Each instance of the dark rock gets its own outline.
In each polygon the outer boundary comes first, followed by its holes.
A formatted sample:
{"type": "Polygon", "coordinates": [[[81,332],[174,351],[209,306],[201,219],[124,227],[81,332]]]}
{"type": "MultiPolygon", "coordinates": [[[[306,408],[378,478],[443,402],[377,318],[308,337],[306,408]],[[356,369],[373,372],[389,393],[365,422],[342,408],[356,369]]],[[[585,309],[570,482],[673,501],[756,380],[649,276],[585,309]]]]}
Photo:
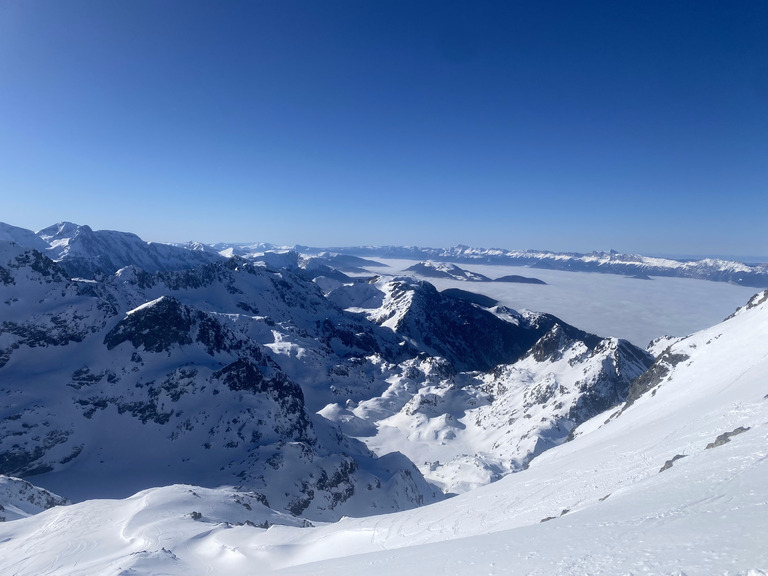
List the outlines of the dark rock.
{"type": "Polygon", "coordinates": [[[421,342],[433,353],[445,357],[459,370],[479,370],[486,371],[500,364],[513,362],[522,357],[554,322],[544,318],[536,325],[518,325],[503,321],[491,313],[466,301],[443,296],[428,282],[409,283],[402,281],[391,292],[395,299],[407,298],[408,293],[413,292],[411,304],[397,323],[396,332],[417,342],[421,342]]]}
{"type": "Polygon", "coordinates": [[[672,467],[674,462],[678,460],[686,457],[686,455],[677,454],[679,455],[675,455],[672,459],[666,461],[659,471],[659,473],[660,473],[672,467]]]}
{"type": "Polygon", "coordinates": [[[674,354],[670,349],[666,349],[659,357],[649,369],[649,370],[633,381],[630,386],[625,405],[622,409],[622,412],[628,408],[638,399],[643,395],[657,386],[666,379],[673,367],[689,359],[688,355],[681,353],[674,354]]]}
{"type": "Polygon", "coordinates": [[[456,288],[449,288],[440,292],[441,295],[451,298],[462,300],[479,305],[485,308],[490,308],[498,304],[498,301],[490,297],[456,288]]]}
{"type": "Polygon", "coordinates": [[[183,345],[192,343],[190,332],[192,321],[189,310],[173,297],[164,297],[135,311],[128,315],[115,326],[104,338],[104,343],[109,351],[124,342],[129,341],[136,348],[143,346],[146,351],[156,353],[166,351],[174,344],[183,345]]]}
{"type": "Polygon", "coordinates": [[[516,275],[508,275],[501,277],[494,280],[496,282],[521,283],[530,284],[546,285],[547,283],[537,278],[531,277],[527,277],[516,275]]]}
{"type": "Polygon", "coordinates": [[[749,427],[738,427],[732,431],[724,433],[718,436],[714,442],[708,444],[704,449],[709,449],[718,447],[730,442],[730,438],[737,435],[741,434],[749,430],[749,427]]]}

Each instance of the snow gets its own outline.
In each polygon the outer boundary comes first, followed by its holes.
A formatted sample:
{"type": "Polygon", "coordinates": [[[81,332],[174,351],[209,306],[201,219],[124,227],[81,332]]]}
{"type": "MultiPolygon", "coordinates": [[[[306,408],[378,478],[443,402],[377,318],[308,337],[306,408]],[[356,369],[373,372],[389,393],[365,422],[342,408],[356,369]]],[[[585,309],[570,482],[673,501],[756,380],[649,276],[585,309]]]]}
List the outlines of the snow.
{"type": "Polygon", "coordinates": [[[0,475],[0,522],[14,520],[31,516],[54,506],[69,504],[67,500],[48,491],[37,487],[24,480],[18,478],[0,475]]]}
{"type": "Polygon", "coordinates": [[[145,303],[126,312],[126,315],[131,315],[135,313],[152,307],[161,302],[166,296],[160,296],[160,297],[145,303]]]}
{"type": "MultiPolygon", "coordinates": [[[[367,267],[382,274],[379,279],[339,285],[305,279],[302,270],[270,268],[279,265],[325,266],[288,250],[262,258],[258,268],[239,259],[185,272],[150,277],[132,265],[101,281],[70,281],[44,259],[30,263],[20,246],[0,241],[0,264],[9,267],[3,289],[2,377],[4,442],[33,446],[44,427],[72,424],[71,443],[52,446],[48,459],[56,469],[30,478],[60,493],[90,500],[42,511],[51,502],[46,493],[19,480],[0,478],[0,574],[254,574],[418,573],[641,574],[699,574],[758,575],[768,568],[768,495],[764,478],[768,477],[768,292],[758,295],[725,322],[716,324],[755,291],[727,284],[675,278],[646,281],[599,274],[535,270],[548,286],[475,282],[472,287],[510,307],[549,310],[580,327],[611,335],[644,334],[639,344],[656,337],[649,350],[663,355],[668,371],[651,369],[650,389],[626,407],[617,406],[578,426],[563,416],[613,360],[620,372],[633,366],[616,358],[622,342],[610,337],[591,347],[579,340],[542,359],[531,355],[487,373],[455,371],[446,360],[421,354],[403,360],[355,349],[355,338],[373,334],[380,346],[405,347],[394,332],[413,302],[412,280],[398,276],[403,266],[367,267]],[[263,492],[274,503],[295,483],[317,478],[323,466],[357,460],[358,499],[339,512],[359,517],[342,519],[308,507],[313,523],[267,508],[261,495],[219,484],[241,477],[216,473],[234,466],[253,472],[271,452],[255,453],[249,462],[223,449],[226,433],[209,431],[239,414],[248,422],[280,422],[265,397],[213,392],[211,374],[236,359],[243,348],[265,351],[264,370],[281,370],[302,386],[319,449],[305,456],[302,442],[269,439],[283,466],[268,473],[263,492]],[[200,345],[174,345],[155,355],[124,341],[106,349],[106,336],[130,315],[145,314],[166,299],[190,318],[216,325],[226,346],[213,354],[200,345]],[[170,378],[188,390],[173,402],[193,428],[174,419],[168,428],[123,416],[113,404],[86,417],[72,398],[87,400],[97,392],[127,401],[143,399],[145,383],[170,378]],[[456,497],[393,514],[370,515],[431,501],[407,455],[431,481],[456,497]],[[713,326],[688,336],[685,327],[711,317],[713,326]],[[86,362],[97,381],[76,379],[86,362]],[[71,466],[65,466],[75,444],[85,446],[71,466]],[[131,494],[146,485],[148,469],[158,487],[131,494]],[[367,443],[379,459],[339,431],[367,443]],[[133,351],[142,352],[141,368],[134,369],[133,351]],[[163,444],[169,436],[176,444],[171,454],[163,444]],[[203,452],[204,441],[215,441],[215,449],[203,452]],[[208,488],[173,483],[204,482],[208,488]],[[729,442],[709,447],[725,434],[729,442]],[[181,368],[195,364],[195,376],[181,368]]],[[[520,326],[538,316],[501,307],[492,312],[520,326]]],[[[468,264],[472,271],[492,278],[508,273],[508,267],[468,264]]],[[[464,280],[430,280],[440,287],[468,286],[464,280]]],[[[51,235],[82,231],[82,227],[61,225],[51,235]]],[[[617,260],[618,254],[597,254],[592,258],[617,260]]]]}
{"type": "Polygon", "coordinates": [[[255,520],[268,519],[277,525],[267,530],[237,523],[247,514],[230,490],[204,490],[182,485],[146,491],[128,499],[90,501],[0,525],[0,574],[192,574],[315,574],[420,575],[426,573],[460,575],[524,573],[538,575],[623,574],[762,575],[768,567],[766,478],[768,474],[768,402],[764,380],[768,369],[768,303],[762,302],[723,323],[673,344],[673,351],[690,355],[669,376],[620,415],[602,414],[581,427],[574,440],[539,456],[523,471],[453,499],[410,511],[301,528],[301,521],[254,507],[255,520]],[[718,448],[706,448],[718,435],[741,427],[749,429],[718,448]],[[677,454],[686,455],[662,472],[663,464],[677,454]],[[192,520],[191,512],[201,512],[200,520],[192,520]]]}
{"type": "Polygon", "coordinates": [[[581,342],[566,346],[556,359],[538,360],[531,356],[509,365],[501,365],[488,374],[446,374],[441,365],[433,360],[408,362],[402,365],[404,376],[393,374],[388,378],[389,388],[380,396],[358,402],[354,407],[344,410],[333,404],[319,413],[338,423],[346,433],[361,438],[375,453],[402,452],[416,464],[427,479],[447,493],[462,493],[496,480],[508,473],[524,468],[532,456],[565,440],[579,416],[579,406],[588,390],[608,399],[614,394],[613,385],[606,385],[605,381],[613,371],[624,372],[627,380],[642,373],[646,366],[631,363],[624,355],[618,364],[615,358],[622,344],[616,340],[604,340],[592,352],[581,342]],[[424,374],[425,383],[411,378],[417,374],[424,374]],[[374,434],[369,428],[373,422],[377,428],[374,434]]]}
{"type": "Polygon", "coordinates": [[[47,250],[48,245],[45,241],[29,230],[0,222],[0,242],[12,242],[26,248],[31,248],[41,251],[47,250]]]}

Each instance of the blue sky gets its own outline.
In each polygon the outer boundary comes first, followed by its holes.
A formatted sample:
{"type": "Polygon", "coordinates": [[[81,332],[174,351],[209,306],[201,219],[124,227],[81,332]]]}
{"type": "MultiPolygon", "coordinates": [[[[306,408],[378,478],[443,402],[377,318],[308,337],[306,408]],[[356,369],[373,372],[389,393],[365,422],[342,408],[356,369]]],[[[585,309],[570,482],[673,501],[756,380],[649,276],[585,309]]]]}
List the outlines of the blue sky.
{"type": "Polygon", "coordinates": [[[2,0],[0,10],[0,220],[35,230],[64,219],[102,229],[127,230],[154,241],[262,241],[319,245],[393,244],[448,245],[587,251],[610,248],[641,253],[768,255],[768,3],[759,1],[485,2],[359,1],[68,1],[2,0]]]}

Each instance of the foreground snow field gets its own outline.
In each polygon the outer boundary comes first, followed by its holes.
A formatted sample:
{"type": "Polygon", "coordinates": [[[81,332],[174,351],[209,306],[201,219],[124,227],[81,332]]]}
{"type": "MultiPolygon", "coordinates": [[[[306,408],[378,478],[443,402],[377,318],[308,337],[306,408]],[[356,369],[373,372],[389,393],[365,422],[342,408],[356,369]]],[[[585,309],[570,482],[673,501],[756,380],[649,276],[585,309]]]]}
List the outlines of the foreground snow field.
{"type": "Polygon", "coordinates": [[[309,526],[300,519],[275,513],[228,489],[208,490],[185,486],[152,489],[123,500],[94,500],[50,510],[0,525],[0,574],[267,574],[446,574],[647,574],[757,576],[768,570],[768,300],[767,292],[758,295],[728,321],[675,342],[630,392],[632,404],[610,410],[579,426],[572,441],[537,456],[527,469],[489,485],[436,504],[398,513],[309,526]]]}

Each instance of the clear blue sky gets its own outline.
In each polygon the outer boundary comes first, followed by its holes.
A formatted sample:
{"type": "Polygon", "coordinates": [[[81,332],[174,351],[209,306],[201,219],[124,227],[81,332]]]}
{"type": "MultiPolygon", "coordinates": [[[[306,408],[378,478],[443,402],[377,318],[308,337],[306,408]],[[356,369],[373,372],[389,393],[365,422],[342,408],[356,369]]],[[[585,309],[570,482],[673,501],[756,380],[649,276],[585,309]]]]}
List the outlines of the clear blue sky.
{"type": "Polygon", "coordinates": [[[0,0],[0,220],[35,230],[64,219],[102,229],[127,230],[156,241],[263,241],[317,245],[391,244],[448,245],[587,251],[605,249],[650,253],[766,255],[768,244],[768,1],[550,1],[456,2],[396,1],[212,1],[0,0]]]}

